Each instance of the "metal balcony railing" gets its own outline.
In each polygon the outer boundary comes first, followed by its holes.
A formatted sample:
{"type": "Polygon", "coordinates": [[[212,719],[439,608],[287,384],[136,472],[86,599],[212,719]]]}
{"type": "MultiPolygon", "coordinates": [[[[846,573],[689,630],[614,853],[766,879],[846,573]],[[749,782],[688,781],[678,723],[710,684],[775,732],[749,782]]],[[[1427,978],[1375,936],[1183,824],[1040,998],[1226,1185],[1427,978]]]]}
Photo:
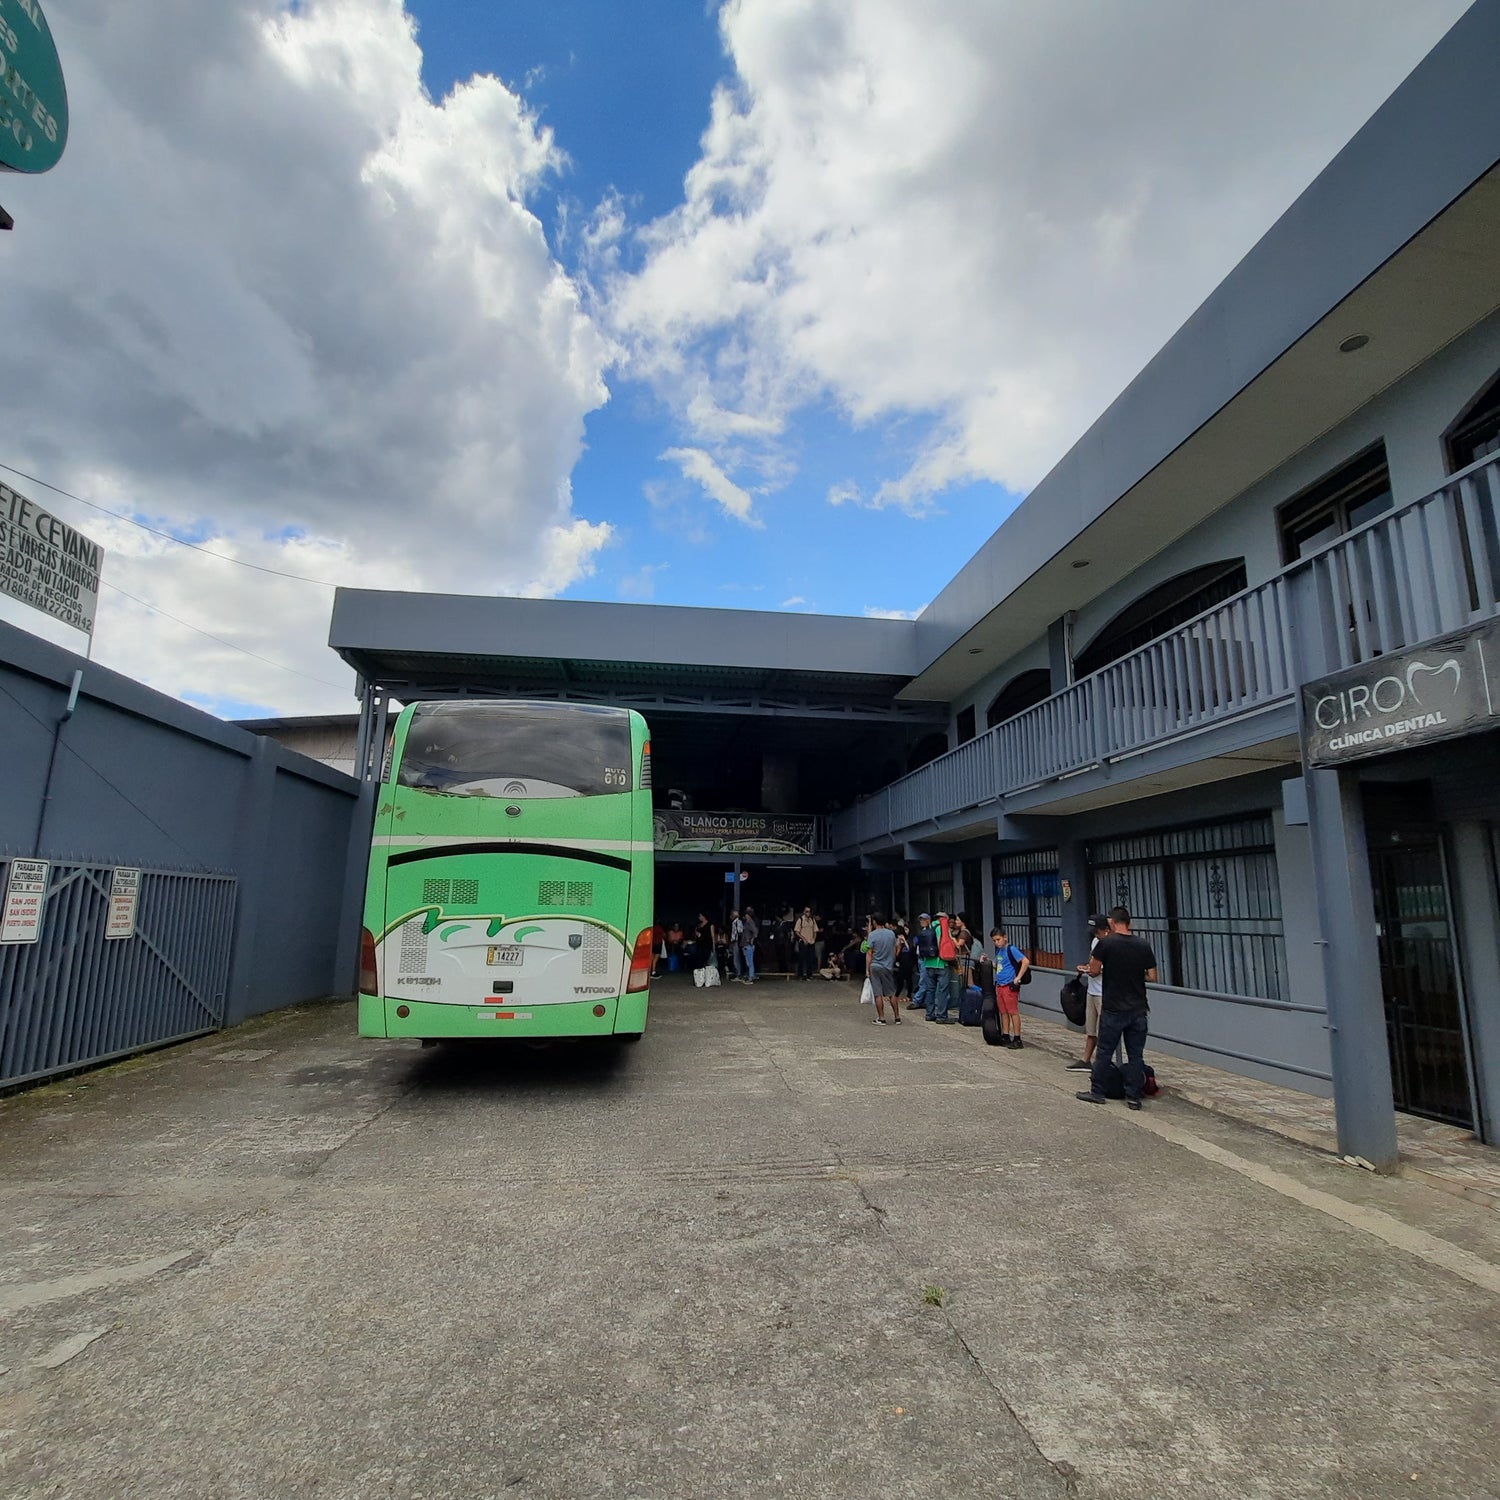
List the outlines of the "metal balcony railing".
{"type": "Polygon", "coordinates": [[[924,824],[1098,766],[1177,736],[1228,721],[1291,698],[1300,683],[1455,630],[1500,612],[1500,455],[1493,455],[1460,472],[1432,493],[1378,517],[1174,630],[898,780],[834,817],[835,847],[915,836],[924,824]]]}

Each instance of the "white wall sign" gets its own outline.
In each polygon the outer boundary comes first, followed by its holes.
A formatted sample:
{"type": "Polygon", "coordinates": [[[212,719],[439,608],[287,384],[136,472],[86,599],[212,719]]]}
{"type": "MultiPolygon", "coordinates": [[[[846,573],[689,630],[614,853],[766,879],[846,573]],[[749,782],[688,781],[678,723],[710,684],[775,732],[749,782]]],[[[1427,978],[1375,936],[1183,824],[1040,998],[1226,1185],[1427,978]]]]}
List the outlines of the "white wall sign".
{"type": "Polygon", "coordinates": [[[42,923],[49,869],[48,861],[14,859],[10,863],[3,910],[0,914],[0,943],[33,943],[38,940],[42,923]]]}
{"type": "Polygon", "coordinates": [[[103,558],[103,548],[0,481],[0,592],[46,613],[92,636],[103,558]]]}
{"type": "Polygon", "coordinates": [[[113,870],[104,936],[106,940],[127,939],[134,936],[142,872],[137,868],[120,867],[113,870]]]}

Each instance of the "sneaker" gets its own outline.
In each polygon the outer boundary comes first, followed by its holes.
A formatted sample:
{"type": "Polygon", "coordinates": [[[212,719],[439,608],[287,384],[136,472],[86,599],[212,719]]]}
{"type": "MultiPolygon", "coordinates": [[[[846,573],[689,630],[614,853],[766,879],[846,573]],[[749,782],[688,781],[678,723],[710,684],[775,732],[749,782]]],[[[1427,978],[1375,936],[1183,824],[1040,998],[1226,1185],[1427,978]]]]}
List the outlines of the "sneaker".
{"type": "Polygon", "coordinates": [[[946,1015],[928,1017],[934,1024],[950,1024],[946,1015]]]}
{"type": "Polygon", "coordinates": [[[1126,1101],[1128,1109],[1135,1111],[1139,1111],[1143,1108],[1142,1101],[1137,1098],[1131,1098],[1126,1101]]]}
{"type": "Polygon", "coordinates": [[[1017,1035],[1013,1037],[1011,1044],[1012,1048],[1018,1050],[1023,1048],[1024,1044],[1020,1036],[1017,1035]]]}
{"type": "Polygon", "coordinates": [[[1077,1092],[1075,1096],[1078,1100],[1086,1102],[1102,1104],[1107,1103],[1106,1096],[1089,1090],[1077,1092]]]}
{"type": "Polygon", "coordinates": [[[876,1017],[872,1023],[878,1026],[884,1026],[888,1023],[882,1018],[876,1017]]]}
{"type": "Polygon", "coordinates": [[[902,1024],[901,1018],[898,1013],[893,1020],[893,1024],[897,1025],[902,1024]]]}
{"type": "Polygon", "coordinates": [[[1065,1070],[1072,1071],[1091,1071],[1092,1064],[1081,1059],[1075,1059],[1067,1064],[1065,1070]]]}

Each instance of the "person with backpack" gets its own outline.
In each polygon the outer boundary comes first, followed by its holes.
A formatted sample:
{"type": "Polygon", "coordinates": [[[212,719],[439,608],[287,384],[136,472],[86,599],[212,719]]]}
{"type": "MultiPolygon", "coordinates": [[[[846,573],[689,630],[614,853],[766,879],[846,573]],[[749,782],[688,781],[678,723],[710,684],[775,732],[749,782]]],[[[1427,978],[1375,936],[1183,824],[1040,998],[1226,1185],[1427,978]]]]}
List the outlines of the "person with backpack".
{"type": "Polygon", "coordinates": [[[742,917],[736,916],[731,931],[732,941],[734,945],[734,961],[737,981],[749,984],[756,983],[755,948],[759,933],[759,927],[753,909],[747,906],[742,917]]]}
{"type": "MultiPolygon", "coordinates": [[[[1092,1061],[1096,1050],[1103,989],[1102,975],[1089,973],[1089,963],[1077,965],[1077,972],[1086,982],[1085,1043],[1083,1057],[1069,1062],[1065,1070],[1092,1072],[1092,1061]]],[[[1109,920],[1101,914],[1089,917],[1090,945],[1091,960],[1100,940],[1109,933],[1109,920]]]]}
{"type": "Polygon", "coordinates": [[[801,916],[797,918],[793,928],[796,945],[797,972],[799,979],[810,980],[819,968],[817,946],[820,927],[811,905],[805,907],[801,916]]]}
{"type": "Polygon", "coordinates": [[[994,976],[996,1000],[1001,1026],[1000,1046],[1020,1049],[1023,1045],[1020,1032],[1019,989],[1031,967],[1030,961],[1024,953],[1010,944],[1003,928],[995,927],[990,934],[994,955],[994,976]]]}
{"type": "Polygon", "coordinates": [[[956,990],[961,949],[958,926],[950,915],[940,911],[936,914],[934,926],[937,936],[937,964],[932,973],[933,987],[928,996],[927,1020],[943,1024],[948,1024],[948,1012],[957,997],[956,990]]]}
{"type": "Polygon", "coordinates": [[[1097,1044],[1093,1059],[1090,1090],[1077,1092],[1078,1100],[1100,1104],[1108,1099],[1109,1072],[1116,1047],[1123,1040],[1127,1060],[1122,1073],[1127,1107],[1140,1111],[1146,1079],[1144,1049],[1148,1032],[1148,984],[1157,981],[1157,959],[1149,943],[1131,933],[1129,910],[1119,905],[1108,912],[1110,931],[1094,948],[1087,973],[1101,975],[1103,983],[1097,1044]]]}
{"type": "Polygon", "coordinates": [[[918,967],[918,983],[913,995],[911,1008],[924,1010],[928,1020],[935,1019],[934,1000],[938,971],[942,966],[937,949],[938,935],[932,924],[931,916],[924,912],[919,915],[917,929],[912,938],[913,947],[918,967]]]}

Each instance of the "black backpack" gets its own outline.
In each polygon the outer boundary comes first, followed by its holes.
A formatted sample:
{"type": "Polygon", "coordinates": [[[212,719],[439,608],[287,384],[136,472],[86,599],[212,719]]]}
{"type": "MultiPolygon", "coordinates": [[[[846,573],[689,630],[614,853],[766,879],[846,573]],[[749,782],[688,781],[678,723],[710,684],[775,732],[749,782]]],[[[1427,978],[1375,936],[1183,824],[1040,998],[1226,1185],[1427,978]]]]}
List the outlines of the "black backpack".
{"type": "Polygon", "coordinates": [[[1075,1026],[1085,1024],[1087,1012],[1087,984],[1082,975],[1076,975],[1062,984],[1060,992],[1060,1004],[1066,1019],[1075,1026]]]}
{"type": "MultiPolygon", "coordinates": [[[[1123,1068],[1111,1061],[1106,1072],[1104,1092],[1108,1099],[1122,1099],[1126,1097],[1123,1068]]],[[[1145,1063],[1142,1091],[1143,1097],[1154,1097],[1161,1092],[1154,1070],[1151,1065],[1145,1063]]]]}
{"type": "MultiPolygon", "coordinates": [[[[1029,965],[1017,981],[1018,986],[1024,986],[1032,983],[1033,973],[1033,968],[1029,965]]],[[[1019,970],[1020,964],[1014,961],[1026,957],[1023,952],[1009,944],[1009,955],[1012,959],[1015,967],[1019,970]]]]}

